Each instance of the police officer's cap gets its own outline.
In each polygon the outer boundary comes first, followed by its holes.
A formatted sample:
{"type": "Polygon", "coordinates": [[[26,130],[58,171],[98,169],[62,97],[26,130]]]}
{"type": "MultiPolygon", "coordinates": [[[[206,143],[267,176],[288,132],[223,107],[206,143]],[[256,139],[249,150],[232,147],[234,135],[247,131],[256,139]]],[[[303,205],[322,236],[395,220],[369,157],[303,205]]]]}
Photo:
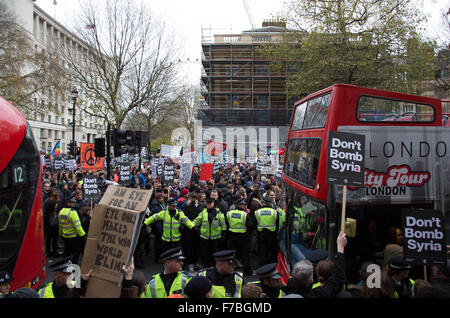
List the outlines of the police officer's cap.
{"type": "Polygon", "coordinates": [[[407,270],[411,269],[411,264],[407,262],[400,256],[395,256],[397,257],[393,257],[388,263],[388,267],[391,269],[398,270],[407,270]]]}
{"type": "Polygon", "coordinates": [[[320,262],[320,261],[328,258],[328,250],[318,249],[310,252],[306,255],[306,259],[310,261],[312,264],[316,263],[320,262]]]}
{"type": "Polygon", "coordinates": [[[264,203],[269,203],[269,204],[273,202],[268,196],[263,196],[263,198],[262,198],[264,203]]]}
{"type": "Polygon", "coordinates": [[[255,269],[255,274],[261,278],[266,278],[279,279],[282,277],[281,276],[277,269],[277,263],[270,263],[272,264],[267,264],[262,266],[256,270],[255,269]]]}
{"type": "Polygon", "coordinates": [[[208,203],[215,202],[215,200],[213,198],[209,197],[205,199],[205,202],[208,203]]]}
{"type": "Polygon", "coordinates": [[[75,196],[71,196],[68,200],[67,198],[67,202],[72,203],[76,203],[76,199],[75,196]]]}
{"type": "Polygon", "coordinates": [[[245,199],[241,198],[240,198],[238,199],[234,202],[235,207],[236,206],[241,205],[245,205],[246,203],[245,199]]]}
{"type": "Polygon", "coordinates": [[[183,254],[181,246],[176,248],[170,249],[160,255],[160,257],[163,262],[167,260],[174,259],[185,259],[184,255],[183,254]]]}
{"type": "Polygon", "coordinates": [[[177,201],[173,198],[171,198],[167,201],[167,205],[177,205],[177,201]]]}
{"type": "Polygon", "coordinates": [[[223,251],[219,251],[213,254],[213,258],[214,257],[216,261],[227,261],[230,263],[237,263],[236,259],[235,258],[235,250],[221,250],[223,251]]]}
{"type": "Polygon", "coordinates": [[[14,280],[14,278],[5,271],[0,271],[0,284],[8,283],[14,280]]]}
{"type": "Polygon", "coordinates": [[[52,271],[60,271],[64,273],[72,273],[73,271],[71,267],[72,263],[70,255],[69,257],[65,257],[60,259],[56,259],[49,267],[52,271]]]}

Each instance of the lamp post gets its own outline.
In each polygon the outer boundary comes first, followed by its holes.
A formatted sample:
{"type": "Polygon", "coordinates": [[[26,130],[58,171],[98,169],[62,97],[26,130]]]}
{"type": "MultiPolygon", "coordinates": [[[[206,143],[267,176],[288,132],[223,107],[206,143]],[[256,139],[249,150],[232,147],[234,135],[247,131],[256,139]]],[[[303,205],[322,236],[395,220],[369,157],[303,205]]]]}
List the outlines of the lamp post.
{"type": "Polygon", "coordinates": [[[71,92],[71,97],[73,101],[73,108],[72,129],[72,144],[73,150],[72,148],[72,153],[76,159],[76,151],[75,132],[75,122],[76,106],[76,102],[78,94],[78,91],[75,89],[74,88],[71,92]]]}

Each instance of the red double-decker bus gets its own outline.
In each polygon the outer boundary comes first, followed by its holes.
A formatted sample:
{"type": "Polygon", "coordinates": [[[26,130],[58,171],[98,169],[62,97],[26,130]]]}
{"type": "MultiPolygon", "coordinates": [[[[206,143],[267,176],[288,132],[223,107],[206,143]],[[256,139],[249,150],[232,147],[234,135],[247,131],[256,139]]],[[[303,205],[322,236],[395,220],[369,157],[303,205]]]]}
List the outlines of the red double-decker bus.
{"type": "Polygon", "coordinates": [[[357,221],[356,237],[349,240],[347,266],[356,273],[363,261],[371,261],[383,265],[383,248],[387,243],[388,232],[391,227],[401,228],[401,209],[408,207],[435,208],[445,211],[449,208],[450,168],[448,164],[450,157],[450,136],[447,129],[442,127],[442,108],[440,99],[392,92],[341,84],[337,84],[312,94],[295,103],[285,148],[285,156],[282,177],[287,199],[287,227],[280,245],[291,265],[305,257],[312,250],[327,249],[332,256],[335,252],[336,240],[340,227],[343,187],[326,183],[328,138],[329,131],[349,132],[364,135],[366,141],[365,158],[365,188],[350,188],[347,192],[347,216],[357,221]]]}
{"type": "Polygon", "coordinates": [[[42,187],[41,163],[39,153],[31,129],[23,115],[10,103],[0,97],[0,209],[0,269],[8,272],[14,279],[11,284],[11,291],[21,287],[30,287],[35,289],[45,280],[45,270],[43,227],[42,187]]]}

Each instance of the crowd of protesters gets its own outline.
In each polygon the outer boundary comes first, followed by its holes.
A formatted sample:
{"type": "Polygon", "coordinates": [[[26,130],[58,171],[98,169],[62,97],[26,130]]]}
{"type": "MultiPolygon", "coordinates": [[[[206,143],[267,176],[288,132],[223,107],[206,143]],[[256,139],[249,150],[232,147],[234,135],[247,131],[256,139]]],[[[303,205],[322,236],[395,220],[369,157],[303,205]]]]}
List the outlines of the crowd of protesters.
{"type": "MultiPolygon", "coordinates": [[[[431,281],[413,280],[409,276],[411,265],[405,262],[394,242],[386,247],[384,264],[380,278],[373,283],[374,278],[368,269],[372,262],[365,262],[359,272],[360,283],[350,282],[347,277],[344,253],[347,242],[345,234],[341,233],[337,239],[337,254],[332,258],[324,251],[309,254],[305,259],[293,264],[288,281],[281,284],[277,258],[279,238],[277,234],[283,230],[286,223],[286,200],[279,181],[272,175],[260,175],[254,165],[236,164],[222,167],[210,180],[200,180],[200,165],[194,166],[190,184],[184,188],[179,185],[179,165],[175,169],[174,184],[164,186],[158,178],[152,178],[150,169],[132,168],[129,187],[153,190],[146,217],[140,233],[132,264],[123,270],[126,279],[121,297],[147,297],[151,295],[149,282],[144,283],[141,270],[150,258],[164,266],[164,272],[160,274],[164,279],[165,291],[159,297],[169,297],[174,294],[192,298],[211,297],[276,298],[284,297],[289,298],[429,298],[450,297],[450,273],[446,266],[434,266],[431,281]],[[278,214],[275,236],[261,235],[261,230],[260,211],[270,209],[278,214]],[[165,214],[177,217],[180,222],[179,235],[172,231],[168,241],[164,221],[165,214]],[[186,274],[188,284],[178,293],[171,293],[170,283],[174,285],[180,271],[186,274]],[[238,231],[233,231],[232,217],[239,217],[244,214],[245,226],[238,231]],[[213,240],[212,227],[215,217],[220,225],[217,234],[217,239],[213,240]],[[222,279],[232,274],[231,283],[217,282],[218,278],[222,279]],[[201,228],[205,222],[210,224],[208,236],[201,228]],[[127,291],[133,284],[139,289],[138,294],[127,291]],[[171,267],[174,273],[171,277],[167,272],[171,267]],[[235,286],[231,292],[227,289],[230,284],[235,286]]],[[[79,263],[89,226],[93,203],[84,198],[81,172],[63,172],[53,173],[45,172],[43,186],[45,245],[47,258],[63,257],[64,262],[57,263],[61,272],[68,263],[79,263]],[[76,217],[80,230],[75,233],[79,247],[75,253],[70,238],[62,239],[61,222],[55,222],[54,217],[60,215],[66,209],[76,211],[76,217]]],[[[104,171],[97,172],[99,190],[103,194],[109,184],[118,184],[119,168],[113,168],[111,180],[106,180],[104,171]]],[[[90,276],[84,272],[84,289],[90,276]]]]}

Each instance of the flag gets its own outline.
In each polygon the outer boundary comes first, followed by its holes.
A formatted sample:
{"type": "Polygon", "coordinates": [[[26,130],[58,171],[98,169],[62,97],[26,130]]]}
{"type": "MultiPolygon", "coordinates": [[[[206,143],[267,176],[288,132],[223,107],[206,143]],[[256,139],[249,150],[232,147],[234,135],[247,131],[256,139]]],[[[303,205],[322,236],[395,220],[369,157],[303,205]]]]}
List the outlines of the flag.
{"type": "Polygon", "coordinates": [[[52,157],[59,156],[60,154],[60,140],[58,140],[55,145],[52,152],[52,157]]]}
{"type": "Polygon", "coordinates": [[[96,29],[95,24],[87,24],[86,27],[86,29],[95,29],[95,27],[96,29]]]}
{"type": "Polygon", "coordinates": [[[55,0],[53,2],[54,5],[57,5],[57,1],[55,0]]]}

